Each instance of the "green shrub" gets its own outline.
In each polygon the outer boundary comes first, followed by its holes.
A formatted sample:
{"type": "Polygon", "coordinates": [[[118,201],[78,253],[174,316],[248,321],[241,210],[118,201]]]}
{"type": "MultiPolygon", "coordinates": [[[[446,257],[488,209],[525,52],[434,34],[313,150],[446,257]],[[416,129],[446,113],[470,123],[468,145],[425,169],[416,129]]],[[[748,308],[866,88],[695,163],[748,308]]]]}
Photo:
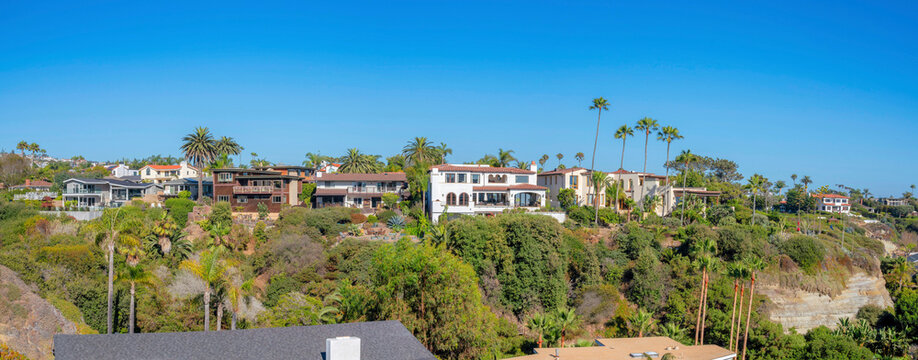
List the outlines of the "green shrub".
{"type": "Polygon", "coordinates": [[[193,209],[196,204],[194,201],[184,198],[172,198],[165,201],[165,206],[169,211],[170,215],[180,228],[185,228],[188,219],[188,215],[193,209]]]}
{"type": "Polygon", "coordinates": [[[378,220],[383,223],[387,223],[389,219],[397,215],[396,214],[395,212],[391,210],[384,210],[378,214],[378,220]]]}
{"type": "Polygon", "coordinates": [[[184,191],[180,191],[177,195],[178,198],[183,199],[189,199],[191,196],[191,192],[186,190],[182,190],[184,191]]]}
{"type": "Polygon", "coordinates": [[[379,222],[379,220],[376,216],[371,214],[372,215],[367,216],[367,218],[366,222],[371,223],[369,224],[374,224],[378,222],[379,222]]]}
{"type": "Polygon", "coordinates": [[[825,257],[825,250],[823,245],[816,240],[810,237],[801,235],[797,235],[792,237],[788,240],[780,244],[779,249],[782,253],[787,255],[797,263],[801,268],[809,268],[819,263],[825,257]]]}

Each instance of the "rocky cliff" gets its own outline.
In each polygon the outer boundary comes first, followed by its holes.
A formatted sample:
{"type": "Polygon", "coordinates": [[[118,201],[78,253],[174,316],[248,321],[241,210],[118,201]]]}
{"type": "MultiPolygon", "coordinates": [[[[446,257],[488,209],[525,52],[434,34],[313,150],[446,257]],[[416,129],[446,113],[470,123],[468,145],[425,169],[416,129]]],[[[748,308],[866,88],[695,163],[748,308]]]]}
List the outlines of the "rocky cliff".
{"type": "Polygon", "coordinates": [[[37,295],[12,271],[4,266],[0,266],[0,343],[5,343],[12,349],[32,359],[53,359],[53,335],[58,333],[71,334],[77,334],[77,328],[75,324],[67,319],[52,305],[37,295]]]}
{"type": "Polygon", "coordinates": [[[796,290],[766,285],[761,288],[761,294],[768,296],[774,304],[769,310],[771,320],[782,324],[787,329],[795,327],[800,334],[822,325],[834,328],[840,318],[853,318],[862,306],[872,304],[885,308],[893,305],[885,286],[885,281],[880,276],[872,276],[862,272],[857,272],[846,280],[844,290],[832,297],[815,292],[796,290]]]}

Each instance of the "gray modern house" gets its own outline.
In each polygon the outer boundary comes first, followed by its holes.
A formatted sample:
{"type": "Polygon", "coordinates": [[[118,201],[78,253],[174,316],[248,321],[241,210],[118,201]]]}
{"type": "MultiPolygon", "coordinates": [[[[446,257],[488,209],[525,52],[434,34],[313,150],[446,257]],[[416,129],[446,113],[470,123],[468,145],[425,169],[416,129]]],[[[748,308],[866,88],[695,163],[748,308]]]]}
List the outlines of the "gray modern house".
{"type": "Polygon", "coordinates": [[[322,360],[437,360],[399,321],[369,322],[293,327],[201,332],[92,335],[54,335],[54,356],[56,360],[89,359],[255,359],[266,360],[297,359],[322,360]]]}
{"type": "Polygon", "coordinates": [[[62,198],[65,203],[69,201],[75,201],[76,206],[83,207],[117,207],[136,198],[157,193],[160,189],[157,185],[150,183],[140,183],[122,180],[104,179],[71,178],[63,182],[62,198]]]}
{"type": "MultiPolygon", "coordinates": [[[[164,189],[163,195],[166,197],[176,197],[182,191],[190,191],[190,199],[197,200],[198,190],[197,192],[198,184],[197,179],[187,178],[180,178],[164,182],[161,184],[164,189]]],[[[213,198],[213,183],[212,179],[203,179],[203,196],[206,197],[213,198]]]]}

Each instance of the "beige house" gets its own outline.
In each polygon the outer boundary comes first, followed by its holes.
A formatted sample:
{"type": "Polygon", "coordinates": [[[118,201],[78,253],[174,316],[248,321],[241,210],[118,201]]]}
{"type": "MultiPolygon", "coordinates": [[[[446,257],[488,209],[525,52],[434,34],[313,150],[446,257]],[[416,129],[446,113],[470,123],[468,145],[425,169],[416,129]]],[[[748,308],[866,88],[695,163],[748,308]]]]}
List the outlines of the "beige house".
{"type": "Polygon", "coordinates": [[[590,347],[540,348],[534,349],[535,354],[507,359],[508,360],[612,360],[632,359],[659,359],[668,354],[672,354],[676,359],[687,360],[725,360],[736,359],[737,353],[716,345],[684,345],[668,337],[642,337],[640,338],[622,338],[596,339],[594,345],[590,347]]]}
{"type": "MultiPolygon", "coordinates": [[[[151,182],[157,184],[176,179],[197,178],[198,174],[198,168],[189,165],[186,161],[182,161],[179,165],[147,165],[138,169],[140,176],[142,182],[151,182]]],[[[204,177],[208,177],[206,173],[204,177]]]]}
{"type": "Polygon", "coordinates": [[[548,189],[549,202],[550,206],[557,208],[561,206],[558,197],[560,190],[565,189],[573,189],[576,195],[576,205],[587,205],[592,203],[592,191],[589,185],[590,181],[591,171],[581,167],[572,167],[574,168],[561,169],[539,173],[537,176],[537,185],[545,187],[548,189]]]}

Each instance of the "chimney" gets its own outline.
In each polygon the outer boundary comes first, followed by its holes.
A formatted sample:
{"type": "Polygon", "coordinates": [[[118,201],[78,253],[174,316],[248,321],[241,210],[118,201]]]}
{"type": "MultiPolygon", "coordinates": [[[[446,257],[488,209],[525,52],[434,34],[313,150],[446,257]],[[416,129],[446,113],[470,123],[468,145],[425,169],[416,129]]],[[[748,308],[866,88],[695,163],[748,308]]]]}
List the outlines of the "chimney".
{"type": "Polygon", "coordinates": [[[326,339],[326,349],[325,360],[360,360],[361,346],[361,342],[360,338],[347,336],[339,337],[326,339]]]}
{"type": "Polygon", "coordinates": [[[536,163],[535,161],[531,161],[531,163],[529,167],[529,170],[534,172],[538,172],[538,167],[537,169],[536,163]]]}

